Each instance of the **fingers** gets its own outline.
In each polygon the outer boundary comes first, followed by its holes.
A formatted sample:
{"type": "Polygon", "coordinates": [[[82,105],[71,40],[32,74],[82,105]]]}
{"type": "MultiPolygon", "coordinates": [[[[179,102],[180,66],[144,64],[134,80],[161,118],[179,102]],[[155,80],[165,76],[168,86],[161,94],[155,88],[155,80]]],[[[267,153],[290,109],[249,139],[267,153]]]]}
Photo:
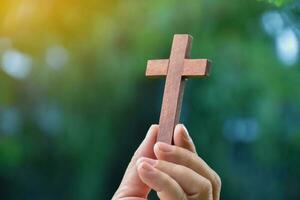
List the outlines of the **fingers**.
{"type": "Polygon", "coordinates": [[[154,152],[158,160],[162,160],[174,163],[180,165],[185,166],[189,168],[210,181],[212,185],[213,191],[213,197],[215,200],[219,198],[221,183],[219,176],[198,156],[190,151],[186,149],[180,147],[169,145],[165,143],[157,142],[154,147],[154,152]]]}
{"type": "Polygon", "coordinates": [[[137,173],[136,165],[136,161],[141,157],[145,157],[154,158],[155,156],[153,151],[153,147],[156,141],[156,139],[158,131],[158,125],[152,125],[149,129],[145,138],[136,151],[133,156],[127,168],[124,176],[120,185],[113,198],[114,199],[119,199],[119,198],[131,196],[145,198],[147,195],[149,191],[149,187],[142,182],[139,177],[137,173]]]}
{"type": "Polygon", "coordinates": [[[174,133],[174,143],[175,145],[186,149],[192,152],[196,153],[196,149],[194,144],[188,133],[188,132],[184,125],[180,124],[176,125],[174,133]]]}
{"type": "Polygon", "coordinates": [[[147,163],[160,171],[165,173],[167,174],[177,182],[188,196],[195,196],[197,195],[202,197],[202,199],[212,199],[212,186],[209,180],[198,174],[194,171],[184,166],[175,164],[173,163],[160,160],[155,160],[147,158],[140,158],[137,162],[137,163],[141,163],[143,162],[147,163]]]}
{"type": "Polygon", "coordinates": [[[156,191],[160,199],[169,200],[185,200],[186,198],[184,191],[182,189],[177,182],[168,175],[165,173],[159,170],[154,168],[153,166],[146,162],[139,162],[137,163],[138,169],[138,173],[143,182],[149,186],[151,188],[156,191]]]}
{"type": "Polygon", "coordinates": [[[173,199],[210,199],[219,200],[219,198],[221,183],[219,176],[197,155],[195,147],[192,140],[189,136],[187,131],[183,125],[177,125],[174,134],[174,146],[159,142],[155,144],[158,131],[158,125],[153,125],[149,130],[146,137],[135,153],[126,171],[120,186],[113,198],[114,199],[128,199],[128,197],[133,197],[133,199],[146,199],[151,188],[157,191],[159,197],[164,200],[173,199]],[[158,160],[142,158],[140,157],[157,158],[158,160]]]}

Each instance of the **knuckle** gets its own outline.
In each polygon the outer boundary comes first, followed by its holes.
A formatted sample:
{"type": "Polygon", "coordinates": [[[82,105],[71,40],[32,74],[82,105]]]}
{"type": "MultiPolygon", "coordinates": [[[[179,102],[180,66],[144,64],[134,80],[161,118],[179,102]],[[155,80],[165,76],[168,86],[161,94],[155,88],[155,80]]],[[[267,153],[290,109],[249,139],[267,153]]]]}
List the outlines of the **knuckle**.
{"type": "Polygon", "coordinates": [[[216,188],[221,188],[222,182],[220,176],[215,172],[213,172],[213,179],[212,177],[213,180],[212,181],[216,188]]]}
{"type": "Polygon", "coordinates": [[[203,178],[202,189],[201,187],[202,193],[207,194],[213,193],[212,192],[212,184],[209,180],[205,178],[204,180],[203,178]]]}
{"type": "Polygon", "coordinates": [[[198,173],[200,169],[200,167],[197,163],[197,160],[195,159],[198,159],[193,156],[187,156],[182,159],[184,159],[183,163],[184,162],[186,166],[194,166],[195,169],[194,170],[198,173]]]}

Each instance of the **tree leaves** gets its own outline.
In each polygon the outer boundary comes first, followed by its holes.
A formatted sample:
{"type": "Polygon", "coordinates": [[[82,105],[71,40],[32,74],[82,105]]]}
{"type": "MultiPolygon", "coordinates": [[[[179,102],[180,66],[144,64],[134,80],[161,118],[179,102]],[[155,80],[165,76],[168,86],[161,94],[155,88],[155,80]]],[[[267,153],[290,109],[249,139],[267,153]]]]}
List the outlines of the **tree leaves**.
{"type": "Polygon", "coordinates": [[[292,0],[266,0],[264,1],[268,1],[268,2],[276,5],[277,6],[282,6],[287,3],[294,1],[292,0]]]}

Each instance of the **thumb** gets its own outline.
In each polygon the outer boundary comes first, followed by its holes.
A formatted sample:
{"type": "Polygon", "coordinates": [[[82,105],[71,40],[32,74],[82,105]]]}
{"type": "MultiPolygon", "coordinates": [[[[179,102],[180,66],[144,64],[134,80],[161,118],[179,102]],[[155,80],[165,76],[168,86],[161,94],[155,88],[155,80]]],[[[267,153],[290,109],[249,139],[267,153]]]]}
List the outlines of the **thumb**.
{"type": "Polygon", "coordinates": [[[131,163],[135,166],[136,161],[141,157],[148,157],[155,158],[155,155],[153,151],[153,148],[156,142],[157,135],[158,131],[158,125],[151,125],[151,126],[148,131],[145,138],[142,142],[138,148],[135,152],[133,156],[130,165],[131,163]]]}
{"type": "Polygon", "coordinates": [[[152,125],[149,129],[145,138],[136,151],[133,156],[127,168],[124,176],[120,185],[113,198],[113,199],[117,199],[127,197],[137,197],[146,198],[150,190],[150,188],[141,181],[138,175],[136,164],[137,160],[142,157],[155,158],[155,155],[153,151],[153,148],[156,141],[156,137],[158,132],[158,125],[152,125]]]}

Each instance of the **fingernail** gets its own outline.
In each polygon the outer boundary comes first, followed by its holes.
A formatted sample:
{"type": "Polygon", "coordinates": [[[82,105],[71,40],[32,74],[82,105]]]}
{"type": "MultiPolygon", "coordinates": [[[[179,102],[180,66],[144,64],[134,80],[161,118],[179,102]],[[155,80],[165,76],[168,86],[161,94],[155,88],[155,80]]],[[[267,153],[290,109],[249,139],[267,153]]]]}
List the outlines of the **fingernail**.
{"type": "Polygon", "coordinates": [[[156,144],[159,150],[163,152],[169,152],[173,151],[173,146],[170,145],[162,142],[159,142],[156,144]]]}
{"type": "Polygon", "coordinates": [[[142,162],[139,166],[140,170],[143,170],[148,176],[152,176],[156,174],[156,171],[155,170],[152,166],[145,162],[142,162]]]}
{"type": "Polygon", "coordinates": [[[151,134],[153,130],[157,125],[153,124],[152,124],[148,130],[146,136],[147,139],[151,134]]]}
{"type": "Polygon", "coordinates": [[[182,126],[184,129],[187,135],[189,136],[189,133],[186,127],[182,124],[182,126]]]}
{"type": "Polygon", "coordinates": [[[190,140],[192,139],[190,137],[188,131],[184,125],[182,125],[182,127],[184,130],[184,134],[183,135],[185,139],[190,140]]]}
{"type": "Polygon", "coordinates": [[[142,164],[140,163],[145,162],[151,165],[151,166],[155,166],[157,162],[156,160],[144,157],[140,158],[137,160],[137,165],[142,164]]]}
{"type": "Polygon", "coordinates": [[[186,128],[183,124],[178,124],[177,126],[176,124],[175,131],[176,132],[178,132],[182,135],[183,139],[188,140],[186,141],[190,141],[190,137],[186,128]]]}
{"type": "Polygon", "coordinates": [[[147,158],[143,158],[143,162],[145,162],[151,165],[151,166],[155,166],[157,162],[158,161],[153,159],[147,158]]]}

